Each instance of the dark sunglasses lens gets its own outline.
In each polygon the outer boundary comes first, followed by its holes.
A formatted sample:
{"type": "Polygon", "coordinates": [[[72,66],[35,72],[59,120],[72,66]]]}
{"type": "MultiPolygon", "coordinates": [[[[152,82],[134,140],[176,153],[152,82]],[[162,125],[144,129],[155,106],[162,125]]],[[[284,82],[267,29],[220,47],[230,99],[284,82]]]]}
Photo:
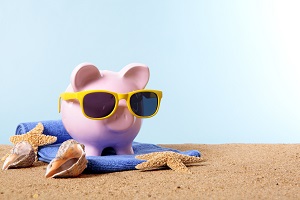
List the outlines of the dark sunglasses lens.
{"type": "Polygon", "coordinates": [[[158,104],[158,98],[156,94],[152,92],[139,92],[131,96],[130,101],[131,108],[134,113],[139,116],[145,117],[153,115],[156,112],[158,104]]]}
{"type": "Polygon", "coordinates": [[[86,95],[85,96],[83,100],[83,108],[86,115],[93,118],[101,118],[109,115],[113,110],[115,106],[115,102],[116,102],[114,95],[108,93],[102,92],[96,92],[94,93],[90,93],[86,95]]]}

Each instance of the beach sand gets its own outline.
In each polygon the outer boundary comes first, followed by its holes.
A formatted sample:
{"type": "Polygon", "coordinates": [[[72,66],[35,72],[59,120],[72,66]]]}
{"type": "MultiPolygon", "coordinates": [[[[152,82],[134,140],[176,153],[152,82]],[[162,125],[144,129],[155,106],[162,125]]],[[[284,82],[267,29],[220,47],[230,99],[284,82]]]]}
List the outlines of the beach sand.
{"type": "MultiPolygon", "coordinates": [[[[199,150],[206,161],[189,167],[193,174],[178,173],[169,169],[146,171],[140,171],[136,170],[103,174],[83,174],[76,178],[58,179],[48,178],[44,178],[45,171],[47,164],[42,162],[36,162],[32,168],[12,169],[0,172],[0,199],[107,199],[300,199],[300,144],[226,144],[216,145],[194,144],[176,144],[172,145],[160,145],[165,147],[169,147],[180,150],[199,150]]],[[[0,157],[4,156],[12,147],[8,145],[0,145],[0,157]]],[[[1,168],[4,161],[0,161],[1,168]]]]}

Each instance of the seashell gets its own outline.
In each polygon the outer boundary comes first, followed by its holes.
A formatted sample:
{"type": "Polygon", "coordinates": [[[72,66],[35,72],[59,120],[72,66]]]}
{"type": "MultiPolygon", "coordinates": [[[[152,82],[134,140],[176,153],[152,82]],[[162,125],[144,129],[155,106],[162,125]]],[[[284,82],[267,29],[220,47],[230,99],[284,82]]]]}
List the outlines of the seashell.
{"type": "Polygon", "coordinates": [[[22,141],[17,143],[16,144],[13,148],[8,156],[5,160],[3,165],[2,170],[6,170],[10,168],[15,168],[28,167],[32,166],[35,161],[35,155],[33,147],[26,141],[22,141]]]}
{"type": "Polygon", "coordinates": [[[84,150],[85,146],[72,139],[71,139],[62,143],[57,153],[55,158],[51,161],[47,167],[45,177],[48,178],[50,177],[55,178],[60,178],[75,177],[81,174],[87,166],[87,163],[86,154],[84,150]]]}

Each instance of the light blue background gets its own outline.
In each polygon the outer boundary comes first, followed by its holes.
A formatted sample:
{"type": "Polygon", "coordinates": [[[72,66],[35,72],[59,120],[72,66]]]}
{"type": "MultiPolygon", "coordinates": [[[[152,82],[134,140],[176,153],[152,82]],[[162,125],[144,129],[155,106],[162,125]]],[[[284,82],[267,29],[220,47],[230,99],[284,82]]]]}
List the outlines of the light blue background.
{"type": "Polygon", "coordinates": [[[83,61],[92,62],[100,68],[117,71],[127,64],[133,62],[145,63],[150,67],[151,77],[147,88],[163,90],[164,94],[160,111],[154,118],[146,119],[136,141],[154,143],[300,143],[300,89],[300,44],[299,1],[264,1],[260,0],[238,1],[208,1],[194,0],[176,1],[172,0],[166,1],[159,0],[145,1],[136,0],[118,1],[109,0],[105,1],[25,1],[1,0],[0,5],[0,83],[1,87],[0,144],[9,144],[9,137],[13,134],[18,123],[54,119],[60,119],[57,109],[58,95],[64,91],[69,82],[70,75],[74,67],[83,61]]]}

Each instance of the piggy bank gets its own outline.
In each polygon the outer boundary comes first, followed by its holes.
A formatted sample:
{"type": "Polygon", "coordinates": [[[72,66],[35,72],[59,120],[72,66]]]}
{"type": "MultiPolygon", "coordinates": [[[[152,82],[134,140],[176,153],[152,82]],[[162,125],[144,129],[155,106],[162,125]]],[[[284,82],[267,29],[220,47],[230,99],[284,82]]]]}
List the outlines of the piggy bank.
{"type": "Polygon", "coordinates": [[[85,145],[85,151],[88,156],[100,156],[105,148],[109,147],[114,149],[117,154],[133,154],[132,143],[134,139],[137,135],[142,125],[142,118],[153,116],[157,112],[161,95],[160,91],[155,92],[149,91],[144,92],[143,90],[149,79],[149,69],[145,64],[133,63],[126,66],[118,72],[104,70],[100,70],[92,64],[88,63],[84,63],[77,66],[73,71],[71,75],[71,82],[67,88],[65,93],[61,94],[60,106],[63,125],[72,138],[85,145]],[[150,108],[146,107],[142,104],[150,105],[150,108]],[[154,104],[158,104],[155,109],[154,104]]]}

